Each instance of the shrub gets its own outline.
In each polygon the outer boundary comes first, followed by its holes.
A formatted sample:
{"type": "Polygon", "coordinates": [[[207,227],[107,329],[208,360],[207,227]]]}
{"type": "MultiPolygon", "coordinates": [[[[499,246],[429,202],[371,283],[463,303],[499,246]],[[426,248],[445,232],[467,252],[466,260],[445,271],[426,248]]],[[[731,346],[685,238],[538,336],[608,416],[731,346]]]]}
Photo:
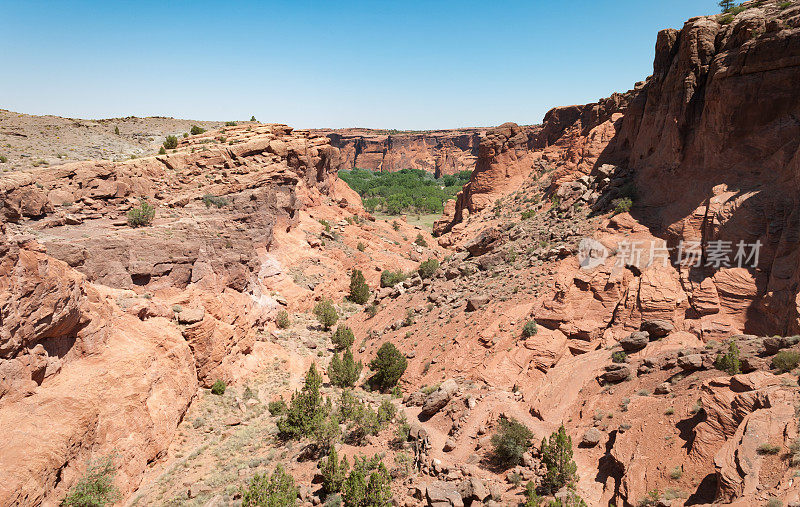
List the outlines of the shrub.
{"type": "Polygon", "coordinates": [[[366,250],[366,246],[363,242],[359,242],[357,245],[357,249],[361,252],[363,252],[366,250]]]}
{"type": "Polygon", "coordinates": [[[129,226],[134,227],[150,226],[155,216],[155,208],[145,200],[141,198],[139,207],[135,207],[128,211],[127,216],[127,222],[129,226]]]}
{"type": "Polygon", "coordinates": [[[369,364],[370,369],[376,373],[369,379],[371,384],[382,390],[388,390],[395,386],[403,374],[407,367],[407,360],[392,343],[386,342],[379,349],[375,357],[369,364]]]}
{"type": "Polygon", "coordinates": [[[540,507],[544,499],[539,495],[537,494],[535,482],[529,481],[525,487],[525,500],[524,507],[540,507]]]}
{"type": "Polygon", "coordinates": [[[586,502],[575,492],[573,488],[568,488],[565,495],[555,499],[548,504],[548,507],[587,507],[586,502]]]}
{"type": "Polygon", "coordinates": [[[531,447],[531,441],[533,434],[525,425],[512,418],[501,417],[499,421],[499,427],[495,434],[491,436],[491,443],[493,447],[492,454],[493,459],[497,465],[505,469],[518,465],[521,462],[523,454],[531,447]]]}
{"type": "Polygon", "coordinates": [[[196,125],[193,125],[190,130],[190,134],[193,135],[198,135],[203,133],[207,131],[204,129],[196,125]]]}
{"type": "Polygon", "coordinates": [[[221,196],[217,196],[210,194],[205,194],[202,199],[203,202],[207,208],[214,206],[218,208],[221,208],[229,204],[229,202],[227,198],[221,196]]]}
{"type": "Polygon", "coordinates": [[[226,121],[224,125],[227,127],[237,126],[237,123],[234,121],[226,121]]]}
{"type": "Polygon", "coordinates": [[[350,300],[358,304],[364,304],[370,299],[370,289],[366,282],[362,271],[355,268],[351,274],[350,285],[350,291],[349,296],[350,300]]]}
{"type": "Polygon", "coordinates": [[[780,447],[778,446],[767,443],[762,443],[757,448],[757,453],[761,455],[777,455],[780,451],[780,447]]]}
{"type": "Polygon", "coordinates": [[[384,399],[381,403],[377,411],[377,416],[379,421],[381,425],[391,422],[397,414],[397,409],[393,403],[387,399],[384,399]]]}
{"type": "Polygon", "coordinates": [[[162,146],[161,146],[158,152],[159,155],[165,155],[166,153],[166,149],[162,146]]]}
{"type": "Polygon", "coordinates": [[[109,456],[90,463],[85,473],[69,491],[61,506],[74,507],[100,507],[114,503],[121,499],[121,495],[113,484],[113,480],[116,470],[112,456],[109,456]]]}
{"type": "Polygon", "coordinates": [[[536,213],[536,211],[532,209],[531,210],[527,210],[521,213],[521,218],[522,220],[526,220],[534,217],[536,213]]]}
{"type": "Polygon", "coordinates": [[[578,480],[576,464],[572,458],[573,454],[572,443],[571,439],[566,433],[564,426],[562,424],[559,429],[551,435],[549,439],[543,439],[541,446],[541,460],[548,470],[542,481],[542,489],[545,494],[552,494],[567,485],[573,484],[578,480]]]}
{"type": "Polygon", "coordinates": [[[352,346],[354,342],[354,335],[352,331],[349,327],[341,324],[333,334],[331,339],[337,349],[342,350],[352,346]]]}
{"type": "Polygon", "coordinates": [[[778,8],[782,10],[784,10],[792,6],[793,5],[791,1],[786,1],[778,4],[778,8]]]}
{"type": "Polygon", "coordinates": [[[355,362],[351,350],[347,347],[341,359],[336,353],[331,360],[328,370],[328,375],[333,385],[340,387],[353,387],[359,379],[363,364],[360,362],[355,362]]]}
{"type": "Polygon", "coordinates": [[[426,279],[430,278],[439,270],[440,264],[438,260],[434,258],[431,258],[421,263],[418,269],[418,272],[421,278],[426,279]]]}
{"type": "Polygon", "coordinates": [[[731,375],[733,375],[741,373],[741,365],[739,357],[739,350],[737,345],[734,340],[731,340],[728,345],[728,350],[726,354],[719,354],[715,360],[714,365],[718,370],[725,371],[731,375]]]}
{"type": "Polygon", "coordinates": [[[681,479],[683,475],[683,471],[681,467],[680,466],[676,466],[671,470],[669,475],[672,480],[677,480],[681,479]]]}
{"type": "Polygon", "coordinates": [[[173,135],[168,135],[170,136],[167,136],[162,146],[166,149],[173,149],[177,148],[178,142],[178,141],[177,137],[173,135]]]}
{"type": "Polygon", "coordinates": [[[255,116],[253,115],[252,115],[250,120],[251,122],[255,122],[257,121],[255,116]]]}
{"type": "Polygon", "coordinates": [[[381,272],[380,285],[383,288],[388,287],[392,287],[397,284],[402,282],[408,277],[401,270],[393,271],[389,270],[385,270],[381,272]]]}
{"type": "Polygon", "coordinates": [[[7,158],[6,156],[2,155],[0,155],[0,163],[6,163],[8,159],[7,158]]]}
{"type": "Polygon", "coordinates": [[[772,360],[772,367],[778,370],[782,373],[788,372],[796,368],[800,362],[800,353],[792,350],[782,350],[775,355],[772,360]]]}
{"type": "Polygon", "coordinates": [[[614,215],[628,212],[632,209],[633,201],[628,197],[624,197],[622,198],[614,199],[611,203],[613,207],[614,215]]]}
{"type": "Polygon", "coordinates": [[[379,305],[375,302],[374,302],[369,306],[368,306],[366,310],[368,317],[368,318],[372,318],[376,316],[379,311],[379,305]]]}
{"type": "Polygon", "coordinates": [[[342,486],[342,498],[346,507],[388,507],[391,503],[390,475],[384,465],[379,462],[374,466],[372,460],[366,460],[362,462],[356,461],[350,474],[342,486]]]}
{"type": "Polygon", "coordinates": [[[623,363],[627,362],[627,354],[623,351],[617,351],[613,353],[612,354],[611,358],[613,363],[623,363]]]}
{"type": "Polygon", "coordinates": [[[278,312],[276,319],[276,325],[281,329],[288,329],[291,325],[291,321],[287,310],[282,310],[278,312]]]}
{"type": "Polygon", "coordinates": [[[224,381],[217,379],[213,384],[211,388],[211,393],[215,395],[223,395],[225,392],[227,387],[224,381]]]}
{"type": "Polygon", "coordinates": [[[535,320],[529,320],[523,327],[522,333],[524,337],[531,337],[537,334],[538,330],[537,324],[535,320]]]}
{"type": "Polygon", "coordinates": [[[418,233],[418,234],[414,242],[417,245],[423,247],[427,247],[428,245],[427,241],[424,238],[421,233],[418,233]]]}
{"type": "Polygon", "coordinates": [[[115,127],[114,131],[115,135],[120,135],[120,131],[118,126],[115,126],[115,127]]]}
{"type": "Polygon", "coordinates": [[[276,400],[268,403],[268,410],[272,416],[276,416],[281,415],[286,412],[287,406],[284,400],[280,399],[281,400],[276,400]]]}
{"type": "Polygon", "coordinates": [[[326,459],[320,462],[319,467],[322,477],[323,494],[328,495],[340,492],[345,481],[350,467],[346,455],[339,460],[335,447],[332,446],[326,459]]]}
{"type": "Polygon", "coordinates": [[[314,306],[313,313],[325,330],[329,330],[338,320],[339,316],[330,299],[323,299],[314,306]]]}
{"type": "Polygon", "coordinates": [[[316,427],[320,425],[325,417],[325,409],[320,391],[322,383],[322,378],[316,368],[313,362],[306,375],[304,385],[300,392],[294,392],[284,418],[277,423],[279,432],[283,438],[299,439],[305,436],[311,436],[316,427]]]}
{"type": "Polygon", "coordinates": [[[283,507],[294,506],[297,500],[298,494],[298,490],[295,486],[293,478],[286,473],[282,465],[278,464],[271,476],[256,474],[252,479],[247,489],[242,492],[242,507],[283,507]]]}

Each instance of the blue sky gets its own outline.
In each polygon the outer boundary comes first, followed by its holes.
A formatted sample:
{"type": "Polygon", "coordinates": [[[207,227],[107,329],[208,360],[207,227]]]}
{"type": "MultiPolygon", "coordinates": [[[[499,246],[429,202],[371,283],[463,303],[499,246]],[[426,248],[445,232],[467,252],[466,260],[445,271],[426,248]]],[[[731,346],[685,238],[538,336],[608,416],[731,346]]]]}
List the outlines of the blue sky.
{"type": "Polygon", "coordinates": [[[260,121],[287,123],[296,127],[357,127],[422,129],[496,125],[510,120],[524,125],[538,122],[552,106],[585,103],[628,89],[651,73],[655,39],[658,29],[681,26],[688,17],[719,12],[714,0],[632,1],[429,1],[177,1],[52,1],[0,0],[2,67],[0,74],[0,108],[26,113],[91,118],[158,115],[205,120],[247,119],[254,114],[260,121]]]}

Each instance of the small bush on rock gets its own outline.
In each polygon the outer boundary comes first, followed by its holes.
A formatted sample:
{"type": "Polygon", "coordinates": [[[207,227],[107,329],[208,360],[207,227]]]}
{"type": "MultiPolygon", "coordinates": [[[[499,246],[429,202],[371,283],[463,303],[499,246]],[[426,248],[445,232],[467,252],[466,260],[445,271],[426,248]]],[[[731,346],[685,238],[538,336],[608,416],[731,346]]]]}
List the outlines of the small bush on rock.
{"type": "Polygon", "coordinates": [[[276,416],[281,415],[286,412],[287,406],[284,400],[280,399],[281,400],[270,401],[268,404],[268,410],[271,416],[276,416]]]}
{"type": "Polygon", "coordinates": [[[491,438],[491,443],[493,447],[492,456],[497,465],[505,469],[510,468],[517,465],[521,462],[523,454],[531,447],[531,441],[533,434],[527,427],[515,419],[511,418],[501,417],[499,421],[499,427],[497,431],[491,438]]]}
{"type": "Polygon", "coordinates": [[[439,270],[440,264],[438,260],[434,258],[431,258],[421,263],[418,269],[418,272],[421,278],[426,279],[430,278],[439,270]]]}
{"type": "Polygon", "coordinates": [[[167,136],[162,146],[166,149],[173,149],[177,148],[178,142],[178,141],[177,137],[173,135],[168,135],[170,136],[167,136]]]}
{"type": "Polygon", "coordinates": [[[630,198],[626,197],[612,200],[612,203],[614,214],[615,215],[628,212],[632,209],[633,202],[630,198]]]}
{"type": "Polygon", "coordinates": [[[222,395],[225,393],[226,389],[226,385],[224,381],[218,379],[214,383],[211,388],[211,393],[217,395],[222,395]]]}
{"type": "Polygon", "coordinates": [[[276,325],[281,329],[288,329],[291,325],[291,321],[288,312],[285,310],[280,310],[276,318],[276,325]]]}
{"type": "Polygon", "coordinates": [[[151,225],[155,215],[155,208],[145,200],[141,198],[139,207],[135,207],[130,210],[127,215],[127,221],[128,225],[135,228],[138,227],[147,226],[151,225]]]}
{"type": "Polygon", "coordinates": [[[797,367],[800,362],[800,353],[792,350],[784,350],[777,353],[772,360],[772,367],[778,370],[779,372],[784,373],[791,371],[797,367]]]}
{"type": "Polygon", "coordinates": [[[627,354],[623,351],[617,351],[612,354],[611,359],[612,357],[612,362],[617,363],[623,363],[627,362],[627,354]]]}
{"type": "Polygon", "coordinates": [[[69,491],[62,503],[64,507],[101,507],[116,503],[122,496],[113,484],[113,480],[116,470],[113,457],[109,456],[90,463],[85,473],[69,491]]]}
{"type": "Polygon", "coordinates": [[[417,245],[422,247],[426,247],[428,246],[427,242],[424,238],[421,233],[418,233],[418,234],[414,242],[417,245]]]}
{"type": "Polygon", "coordinates": [[[198,126],[195,125],[191,127],[190,131],[191,135],[198,135],[203,133],[207,131],[204,129],[198,126]]]}
{"type": "Polygon", "coordinates": [[[538,326],[535,320],[530,320],[523,326],[523,330],[522,332],[523,336],[527,338],[536,335],[538,331],[538,326]]]}
{"type": "Polygon", "coordinates": [[[391,287],[403,281],[408,277],[400,270],[394,271],[389,270],[385,270],[381,273],[380,284],[382,288],[391,287]]]}
{"type": "Polygon", "coordinates": [[[739,357],[739,350],[734,340],[730,340],[728,347],[728,352],[723,355],[721,354],[716,357],[714,365],[718,370],[725,371],[731,375],[733,375],[741,373],[741,363],[739,357]]]}

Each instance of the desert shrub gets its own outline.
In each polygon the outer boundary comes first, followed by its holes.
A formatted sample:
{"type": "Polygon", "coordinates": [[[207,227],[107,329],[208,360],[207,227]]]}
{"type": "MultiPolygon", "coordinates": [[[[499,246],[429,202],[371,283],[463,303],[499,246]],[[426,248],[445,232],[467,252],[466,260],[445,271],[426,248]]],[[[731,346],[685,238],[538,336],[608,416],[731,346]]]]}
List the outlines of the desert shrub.
{"type": "Polygon", "coordinates": [[[669,475],[672,480],[677,480],[681,479],[683,475],[683,471],[681,467],[680,466],[676,466],[671,470],[669,475]]]}
{"type": "Polygon", "coordinates": [[[2,155],[0,155],[0,163],[6,163],[8,159],[7,158],[6,156],[2,155]]]}
{"type": "Polygon", "coordinates": [[[370,465],[366,467],[356,460],[352,471],[342,486],[342,498],[346,507],[387,507],[391,505],[391,482],[389,472],[382,463],[378,462],[377,466],[373,466],[371,461],[364,460],[370,465]]]}
{"type": "Polygon", "coordinates": [[[377,416],[379,421],[382,425],[391,422],[397,414],[397,409],[394,404],[389,401],[388,399],[384,399],[381,403],[377,411],[377,416]]]}
{"type": "Polygon", "coordinates": [[[424,238],[421,233],[418,233],[418,234],[414,242],[417,245],[423,247],[427,247],[428,245],[427,241],[424,238]]]}
{"type": "Polygon", "coordinates": [[[203,202],[207,208],[214,206],[218,208],[221,208],[228,205],[229,203],[228,199],[224,197],[220,196],[216,196],[211,194],[205,194],[202,199],[203,202]]]}
{"type": "Polygon", "coordinates": [[[331,223],[324,219],[318,219],[318,221],[323,227],[326,232],[330,232],[332,229],[331,223]]]}
{"type": "Polygon", "coordinates": [[[522,220],[526,220],[534,217],[536,213],[536,211],[532,209],[531,210],[527,210],[521,213],[521,218],[522,220]]]}
{"type": "Polygon", "coordinates": [[[406,418],[404,414],[401,414],[398,423],[395,434],[397,442],[401,443],[405,442],[409,440],[410,436],[411,427],[406,418]]]}
{"type": "Polygon", "coordinates": [[[775,355],[772,360],[772,367],[783,373],[788,372],[796,368],[800,362],[800,353],[792,350],[782,350],[775,355]]]}
{"type": "Polygon", "coordinates": [[[535,320],[529,320],[523,327],[522,333],[524,337],[531,337],[537,334],[538,330],[537,324],[535,320]]]}
{"type": "Polygon", "coordinates": [[[190,130],[190,134],[193,135],[198,135],[203,133],[207,131],[204,129],[196,125],[193,125],[190,130]]]}
{"type": "Polygon", "coordinates": [[[422,262],[418,268],[418,272],[421,278],[426,279],[430,278],[439,270],[440,264],[438,260],[434,258],[431,258],[422,262]]]}
{"type": "Polygon", "coordinates": [[[215,395],[223,395],[225,392],[227,387],[224,381],[219,379],[217,379],[213,384],[211,388],[211,393],[215,395]]]}
{"type": "Polygon", "coordinates": [[[379,305],[375,302],[372,303],[372,304],[367,307],[366,312],[368,316],[368,318],[372,318],[376,316],[379,311],[379,305]]]}
{"type": "Polygon", "coordinates": [[[394,271],[389,270],[385,270],[381,272],[380,283],[381,288],[392,287],[397,284],[403,281],[407,278],[407,275],[400,270],[394,271]]]}
{"type": "Polygon", "coordinates": [[[616,351],[612,354],[611,359],[612,357],[612,362],[617,363],[623,363],[627,362],[627,354],[623,351],[616,351]]]}
{"type": "Polygon", "coordinates": [[[339,316],[331,300],[327,299],[323,299],[314,306],[313,313],[325,330],[329,330],[338,320],[339,316]]]}
{"type": "Polygon", "coordinates": [[[348,326],[344,325],[340,325],[333,334],[331,339],[337,349],[342,350],[352,346],[354,342],[354,335],[352,331],[348,326]]]}
{"type": "Polygon", "coordinates": [[[613,199],[611,203],[613,207],[613,211],[615,215],[627,212],[631,210],[633,203],[632,199],[628,197],[613,199]]]}
{"type": "Polygon", "coordinates": [[[230,127],[237,126],[237,123],[234,121],[226,121],[224,125],[227,127],[230,127]]]}
{"type": "Polygon", "coordinates": [[[269,401],[267,409],[272,416],[276,416],[281,415],[286,412],[287,406],[284,400],[280,398],[280,400],[269,401]]]}
{"type": "Polygon", "coordinates": [[[366,250],[366,246],[363,242],[359,242],[357,245],[357,249],[361,252],[363,252],[366,250]]]}
{"type": "Polygon", "coordinates": [[[61,505],[68,507],[100,507],[116,503],[122,496],[113,484],[113,480],[116,470],[113,457],[109,456],[90,463],[85,473],[68,492],[61,505]]]}
{"type": "Polygon", "coordinates": [[[577,480],[577,467],[573,459],[572,440],[566,433],[563,425],[547,439],[543,439],[540,450],[542,463],[546,466],[547,472],[541,483],[542,490],[546,494],[552,494],[567,485],[574,484],[577,480]]]}
{"type": "Polygon", "coordinates": [[[586,502],[575,492],[573,488],[568,488],[565,495],[555,499],[551,501],[548,505],[548,507],[587,507],[586,502]]]}
{"type": "Polygon", "coordinates": [[[320,388],[322,384],[322,378],[313,362],[306,374],[304,385],[300,392],[294,392],[284,417],[277,424],[279,432],[283,438],[299,439],[305,436],[311,436],[316,428],[321,424],[326,415],[320,388]]]}
{"type": "Polygon", "coordinates": [[[242,491],[242,507],[287,507],[296,505],[299,490],[295,487],[294,480],[290,475],[286,473],[282,465],[278,464],[271,476],[256,474],[251,480],[246,490],[242,491]]]}
{"type": "Polygon", "coordinates": [[[115,127],[114,131],[115,135],[120,135],[120,131],[118,126],[115,126],[115,127]]]}
{"type": "Polygon", "coordinates": [[[253,115],[252,115],[250,120],[251,122],[255,122],[257,121],[255,116],[253,115]]]}
{"type": "Polygon", "coordinates": [[[525,487],[525,500],[524,507],[540,507],[544,499],[544,498],[539,495],[536,490],[536,486],[533,481],[529,481],[525,487]]]}
{"type": "Polygon", "coordinates": [[[800,466],[800,437],[794,439],[791,443],[789,447],[790,455],[790,465],[794,467],[800,466]]]}
{"type": "Polygon", "coordinates": [[[370,299],[370,290],[365,280],[365,278],[361,270],[354,269],[351,275],[349,296],[350,300],[358,304],[364,304],[370,299]]]}
{"type": "Polygon", "coordinates": [[[780,451],[780,447],[772,444],[766,443],[762,443],[757,448],[757,453],[761,455],[777,455],[780,451]]]}
{"type": "Polygon", "coordinates": [[[134,227],[150,226],[155,216],[155,207],[151,205],[145,200],[141,198],[139,207],[135,207],[128,211],[127,216],[127,222],[129,226],[134,227]]]}
{"type": "Polygon", "coordinates": [[[734,340],[731,340],[728,345],[728,350],[726,354],[719,354],[715,360],[714,365],[718,370],[725,371],[731,375],[733,375],[741,373],[741,363],[739,357],[740,353],[737,345],[734,340]]]}
{"type": "Polygon", "coordinates": [[[369,367],[374,373],[370,380],[370,384],[382,390],[388,390],[395,386],[403,374],[407,367],[407,360],[392,343],[386,342],[379,349],[374,359],[369,363],[369,367]]]}
{"type": "Polygon", "coordinates": [[[501,417],[499,421],[499,428],[491,438],[492,450],[492,458],[497,465],[503,468],[509,468],[517,465],[521,462],[523,454],[531,447],[531,441],[533,434],[527,427],[515,419],[511,418],[501,417]]]}
{"type": "Polygon", "coordinates": [[[354,361],[353,355],[349,347],[343,353],[342,359],[335,353],[328,368],[328,375],[332,384],[339,387],[353,387],[357,382],[364,364],[354,361]]]}
{"type": "Polygon", "coordinates": [[[167,136],[162,146],[166,149],[173,149],[177,148],[178,142],[178,141],[177,137],[173,135],[168,135],[170,136],[167,136]]]}
{"type": "Polygon", "coordinates": [[[784,10],[792,6],[794,4],[790,1],[786,1],[778,4],[778,8],[782,10],[784,10]]]}
{"type": "Polygon", "coordinates": [[[166,149],[162,146],[161,146],[158,152],[159,155],[165,155],[166,153],[166,149]]]}
{"type": "Polygon", "coordinates": [[[322,477],[322,482],[323,492],[326,496],[340,492],[345,481],[350,467],[346,455],[339,460],[335,447],[331,447],[327,458],[320,462],[319,467],[322,477]]]}
{"type": "Polygon", "coordinates": [[[288,329],[291,325],[291,321],[287,310],[282,310],[278,312],[276,319],[276,325],[281,329],[288,329]]]}

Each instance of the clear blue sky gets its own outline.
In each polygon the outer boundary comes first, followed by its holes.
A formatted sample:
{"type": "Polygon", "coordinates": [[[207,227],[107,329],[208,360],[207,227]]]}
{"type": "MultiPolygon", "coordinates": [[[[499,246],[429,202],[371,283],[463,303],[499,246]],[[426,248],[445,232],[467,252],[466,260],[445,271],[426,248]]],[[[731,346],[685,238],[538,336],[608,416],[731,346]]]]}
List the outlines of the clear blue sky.
{"type": "Polygon", "coordinates": [[[496,125],[510,120],[522,124],[539,123],[549,107],[585,103],[628,89],[651,73],[655,39],[658,29],[681,26],[688,17],[719,12],[715,0],[494,1],[262,1],[68,1],[0,0],[1,34],[0,108],[26,113],[91,118],[158,115],[205,120],[247,119],[254,114],[260,121],[287,123],[296,127],[360,127],[422,129],[496,125]]]}

